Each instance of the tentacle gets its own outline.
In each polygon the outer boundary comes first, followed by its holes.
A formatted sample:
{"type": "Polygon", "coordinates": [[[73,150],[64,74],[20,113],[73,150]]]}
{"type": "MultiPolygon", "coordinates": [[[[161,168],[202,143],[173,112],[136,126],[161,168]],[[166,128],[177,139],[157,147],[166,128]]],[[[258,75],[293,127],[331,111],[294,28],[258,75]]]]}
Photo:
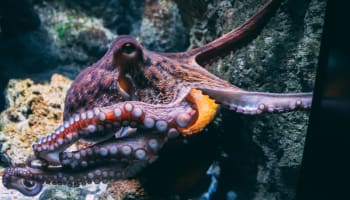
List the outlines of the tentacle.
{"type": "Polygon", "coordinates": [[[120,103],[108,107],[98,108],[74,115],[61,126],[52,134],[39,140],[40,141],[32,146],[36,156],[48,161],[52,165],[60,165],[58,154],[75,142],[80,138],[95,136],[97,137],[104,138],[112,137],[117,130],[121,127],[141,127],[147,129],[152,129],[158,132],[166,132],[172,128],[183,128],[189,126],[194,120],[196,111],[187,103],[185,102],[174,105],[154,105],[141,102],[132,101],[128,102],[120,103]]]}
{"type": "Polygon", "coordinates": [[[4,174],[2,180],[4,186],[9,189],[15,189],[19,191],[23,194],[27,196],[34,196],[38,194],[42,189],[43,185],[42,186],[42,182],[34,181],[26,178],[31,177],[30,172],[30,171],[23,168],[11,167],[5,169],[4,174]]]}
{"type": "Polygon", "coordinates": [[[242,90],[235,88],[213,88],[204,86],[199,89],[204,93],[208,95],[219,103],[237,112],[245,114],[255,114],[280,112],[284,112],[296,110],[301,109],[308,109],[311,107],[312,99],[312,93],[292,93],[282,94],[276,93],[254,92],[250,92],[242,90]]]}
{"type": "Polygon", "coordinates": [[[165,144],[166,137],[161,138],[158,136],[148,136],[146,137],[141,137],[136,139],[132,138],[124,139],[121,141],[116,140],[118,139],[111,140],[82,149],[72,152],[62,152],[60,155],[60,159],[62,166],[78,170],[93,166],[99,166],[104,165],[110,163],[117,163],[121,161],[126,161],[131,162],[134,160],[141,160],[139,161],[147,160],[152,163],[157,157],[156,152],[165,144]]]}
{"type": "Polygon", "coordinates": [[[156,160],[158,152],[164,144],[166,140],[164,135],[154,134],[147,134],[146,136],[120,140],[116,139],[112,141],[97,145],[96,148],[88,148],[74,152],[64,153],[60,156],[65,166],[40,168],[29,167],[11,167],[6,169],[4,173],[3,180],[4,186],[10,189],[15,189],[28,196],[34,196],[40,192],[43,183],[52,184],[62,184],[70,186],[76,186],[83,185],[94,182],[96,183],[128,178],[135,176],[140,170],[148,164],[156,160]],[[68,162],[73,162],[77,164],[73,169],[69,167],[68,162]],[[84,166],[84,162],[88,162],[88,166],[84,166]],[[105,160],[102,158],[109,158],[105,160]]]}
{"type": "Polygon", "coordinates": [[[163,53],[162,55],[173,58],[182,59],[187,59],[196,61],[199,65],[205,65],[221,57],[225,56],[225,52],[226,53],[240,46],[250,40],[256,36],[258,32],[267,22],[270,17],[275,11],[280,3],[280,0],[268,0],[266,4],[254,15],[244,23],[235,29],[215,40],[207,44],[194,49],[187,52],[179,53],[163,53]]]}
{"type": "Polygon", "coordinates": [[[105,165],[104,167],[100,167],[92,169],[88,169],[83,171],[71,171],[60,168],[49,170],[45,170],[34,168],[26,167],[22,168],[18,167],[7,168],[6,173],[3,178],[3,183],[6,188],[11,189],[15,189],[19,191],[23,194],[29,196],[34,196],[38,194],[41,190],[44,183],[48,184],[65,185],[72,187],[73,186],[77,187],[81,185],[89,184],[93,182],[98,183],[102,182],[105,183],[111,180],[116,180],[120,179],[129,178],[133,176],[143,168],[147,163],[147,161],[139,161],[131,164],[127,163],[119,163],[111,165],[105,165]]]}

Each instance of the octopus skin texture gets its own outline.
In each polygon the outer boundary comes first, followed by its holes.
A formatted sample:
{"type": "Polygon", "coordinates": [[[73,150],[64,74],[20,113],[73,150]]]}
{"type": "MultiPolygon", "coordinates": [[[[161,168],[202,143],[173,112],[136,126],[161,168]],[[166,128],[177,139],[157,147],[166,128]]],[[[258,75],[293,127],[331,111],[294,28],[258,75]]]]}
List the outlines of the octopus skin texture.
{"type": "Polygon", "coordinates": [[[3,176],[3,185],[10,189],[15,189],[28,196],[34,196],[40,192],[44,183],[77,186],[94,182],[96,183],[133,177],[145,167],[156,160],[159,152],[168,141],[180,137],[190,136],[201,131],[213,120],[220,105],[235,112],[250,115],[284,112],[311,108],[312,93],[289,93],[285,94],[262,92],[253,92],[244,90],[210,73],[203,67],[221,58],[231,51],[250,40],[267,22],[281,3],[277,0],[269,0],[260,10],[244,23],[235,29],[215,40],[203,46],[185,52],[175,53],[165,53],[155,52],[145,49],[137,40],[130,36],[124,35],[117,37],[107,52],[99,61],[82,71],[75,79],[66,96],[63,119],[64,123],[48,136],[40,139],[33,145],[34,157],[29,159],[25,166],[13,166],[6,169],[3,176]],[[66,149],[78,141],[87,141],[87,146],[73,152],[66,149]]]}

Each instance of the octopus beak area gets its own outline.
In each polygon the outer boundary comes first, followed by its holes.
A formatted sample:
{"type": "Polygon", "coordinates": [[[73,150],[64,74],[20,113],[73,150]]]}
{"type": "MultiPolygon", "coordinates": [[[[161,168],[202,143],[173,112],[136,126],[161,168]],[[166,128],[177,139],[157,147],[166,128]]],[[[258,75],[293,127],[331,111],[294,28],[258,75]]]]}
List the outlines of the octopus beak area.
{"type": "Polygon", "coordinates": [[[146,136],[140,136],[131,138],[113,139],[100,143],[72,152],[60,152],[60,158],[61,166],[49,166],[39,167],[30,164],[24,167],[9,167],[4,171],[3,180],[3,185],[7,188],[17,190],[27,196],[33,196],[38,194],[42,189],[43,184],[67,185],[76,187],[94,182],[95,183],[105,182],[133,177],[145,167],[156,160],[158,151],[161,149],[165,142],[159,135],[150,133],[146,136]]]}

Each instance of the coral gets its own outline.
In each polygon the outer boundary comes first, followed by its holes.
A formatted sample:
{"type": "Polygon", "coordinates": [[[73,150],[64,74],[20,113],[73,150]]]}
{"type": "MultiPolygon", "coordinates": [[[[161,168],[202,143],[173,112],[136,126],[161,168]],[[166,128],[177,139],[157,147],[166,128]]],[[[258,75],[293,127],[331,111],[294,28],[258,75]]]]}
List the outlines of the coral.
{"type": "Polygon", "coordinates": [[[71,83],[71,80],[61,75],[56,74],[52,76],[50,83],[42,84],[36,84],[30,79],[21,80],[13,79],[9,82],[6,94],[8,104],[8,108],[1,113],[0,117],[2,125],[0,132],[7,140],[3,144],[2,152],[6,153],[11,158],[13,163],[23,163],[29,155],[31,151],[31,144],[41,137],[45,136],[49,132],[53,131],[62,121],[62,114],[64,98],[67,90],[71,83]]]}

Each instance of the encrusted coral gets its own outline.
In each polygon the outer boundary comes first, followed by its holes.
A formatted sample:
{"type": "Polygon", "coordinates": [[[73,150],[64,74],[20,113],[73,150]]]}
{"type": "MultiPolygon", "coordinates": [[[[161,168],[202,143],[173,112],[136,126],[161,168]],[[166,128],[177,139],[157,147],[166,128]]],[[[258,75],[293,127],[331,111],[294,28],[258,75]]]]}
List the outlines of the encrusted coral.
{"type": "Polygon", "coordinates": [[[6,153],[11,158],[13,163],[23,163],[28,157],[32,153],[31,146],[37,139],[42,137],[53,131],[62,121],[62,115],[65,95],[72,81],[62,75],[54,74],[49,83],[35,84],[33,80],[29,79],[20,80],[16,79],[10,80],[8,86],[6,95],[8,103],[8,108],[1,113],[0,117],[2,125],[0,128],[0,135],[4,136],[6,140],[3,145],[2,152],[6,153]]]}

